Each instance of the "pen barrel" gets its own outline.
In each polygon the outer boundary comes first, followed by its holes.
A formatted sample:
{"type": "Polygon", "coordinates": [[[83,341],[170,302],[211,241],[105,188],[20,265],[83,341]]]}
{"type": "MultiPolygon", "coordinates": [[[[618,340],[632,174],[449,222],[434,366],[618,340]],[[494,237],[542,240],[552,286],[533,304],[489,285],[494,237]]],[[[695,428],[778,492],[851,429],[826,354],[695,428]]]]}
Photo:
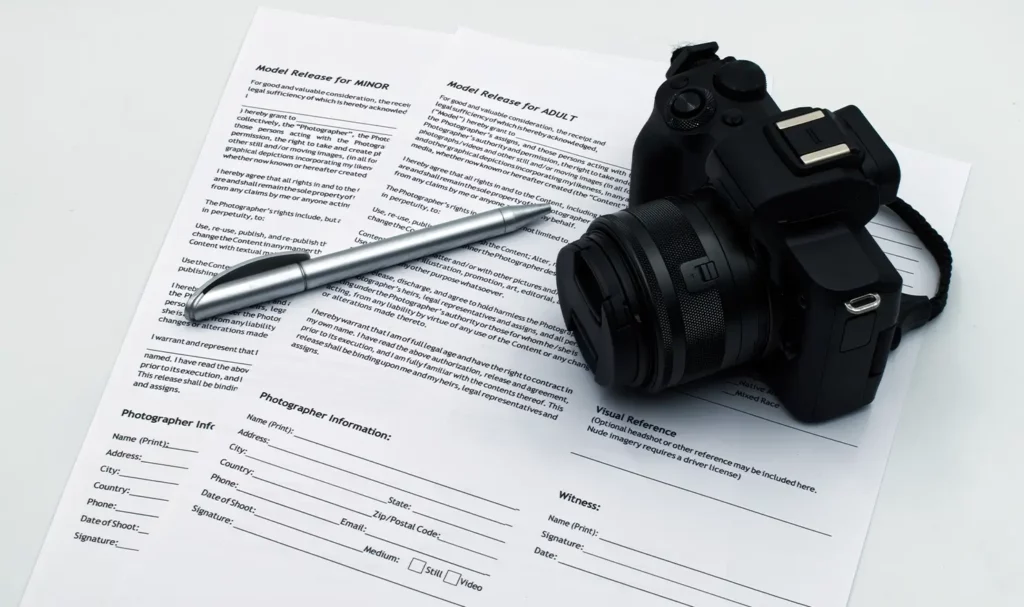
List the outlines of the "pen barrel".
{"type": "Polygon", "coordinates": [[[504,234],[510,229],[500,208],[482,213],[462,218],[413,232],[403,234],[301,262],[301,266],[309,289],[389,267],[504,234]]]}

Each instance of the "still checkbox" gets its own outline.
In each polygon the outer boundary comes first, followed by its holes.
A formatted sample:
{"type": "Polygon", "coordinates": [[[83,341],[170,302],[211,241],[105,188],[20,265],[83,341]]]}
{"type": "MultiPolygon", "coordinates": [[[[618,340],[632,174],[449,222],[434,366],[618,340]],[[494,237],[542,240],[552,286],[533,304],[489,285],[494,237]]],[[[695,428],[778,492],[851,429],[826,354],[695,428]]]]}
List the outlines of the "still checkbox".
{"type": "Polygon", "coordinates": [[[457,585],[461,579],[461,574],[452,570],[448,570],[444,578],[444,582],[453,585],[457,585]]]}
{"type": "Polygon", "coordinates": [[[426,564],[425,561],[415,558],[413,558],[410,562],[408,569],[416,573],[423,573],[426,564]]]}

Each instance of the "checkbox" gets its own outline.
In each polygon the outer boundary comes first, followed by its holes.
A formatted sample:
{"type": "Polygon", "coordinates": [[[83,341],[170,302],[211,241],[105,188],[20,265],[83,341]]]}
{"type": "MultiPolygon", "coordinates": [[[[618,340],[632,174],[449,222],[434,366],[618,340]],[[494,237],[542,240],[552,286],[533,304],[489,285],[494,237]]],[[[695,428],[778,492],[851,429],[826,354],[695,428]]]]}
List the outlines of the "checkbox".
{"type": "Polygon", "coordinates": [[[410,563],[408,569],[416,573],[423,573],[426,564],[425,561],[415,558],[413,558],[410,563]]]}
{"type": "Polygon", "coordinates": [[[448,570],[444,578],[444,582],[453,585],[457,585],[461,579],[461,574],[455,571],[448,570]]]}

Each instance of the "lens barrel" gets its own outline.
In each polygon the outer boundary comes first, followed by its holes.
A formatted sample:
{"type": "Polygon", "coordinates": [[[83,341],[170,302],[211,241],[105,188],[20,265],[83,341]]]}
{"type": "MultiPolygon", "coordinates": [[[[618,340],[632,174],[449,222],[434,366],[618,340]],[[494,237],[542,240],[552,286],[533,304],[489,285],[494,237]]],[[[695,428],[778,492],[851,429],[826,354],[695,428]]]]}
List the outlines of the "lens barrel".
{"type": "Polygon", "coordinates": [[[711,193],[690,198],[663,198],[597,218],[579,240],[564,247],[558,255],[556,271],[560,305],[567,328],[573,333],[583,357],[600,385],[637,388],[657,392],[763,357],[772,338],[772,316],[768,289],[752,255],[726,215],[717,209],[725,202],[713,200],[711,193]]]}

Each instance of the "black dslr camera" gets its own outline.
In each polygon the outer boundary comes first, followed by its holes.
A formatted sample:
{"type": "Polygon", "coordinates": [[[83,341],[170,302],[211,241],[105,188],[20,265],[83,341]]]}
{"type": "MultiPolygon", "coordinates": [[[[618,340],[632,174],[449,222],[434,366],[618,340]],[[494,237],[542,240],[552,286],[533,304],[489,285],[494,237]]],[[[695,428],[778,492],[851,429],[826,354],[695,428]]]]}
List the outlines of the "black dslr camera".
{"type": "Polygon", "coordinates": [[[858,409],[874,400],[891,349],[895,348],[903,332],[923,324],[941,312],[950,276],[951,256],[942,239],[911,207],[896,197],[901,175],[897,159],[863,114],[854,105],[833,111],[810,107],[781,111],[767,92],[765,75],[755,62],[718,57],[715,42],[676,49],[666,79],[655,94],[654,111],[634,144],[629,209],[597,218],[579,240],[562,248],[557,259],[557,284],[563,317],[598,384],[657,392],[747,364],[766,381],[793,416],[802,421],[824,421],[858,409]],[[901,294],[902,278],[865,227],[882,206],[889,206],[916,231],[941,266],[939,292],[935,298],[901,294]]]}

